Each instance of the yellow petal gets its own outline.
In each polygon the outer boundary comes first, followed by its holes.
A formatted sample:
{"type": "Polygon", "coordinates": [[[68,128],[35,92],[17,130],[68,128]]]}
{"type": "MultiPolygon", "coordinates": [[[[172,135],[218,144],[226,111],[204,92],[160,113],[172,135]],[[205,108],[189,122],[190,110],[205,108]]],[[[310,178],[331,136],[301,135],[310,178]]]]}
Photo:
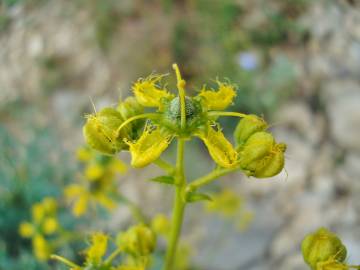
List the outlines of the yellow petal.
{"type": "Polygon", "coordinates": [[[56,219],[54,218],[46,218],[43,223],[42,228],[45,234],[52,234],[56,232],[59,227],[59,225],[56,219]]]}
{"type": "Polygon", "coordinates": [[[233,101],[234,97],[236,96],[236,92],[233,85],[231,85],[227,83],[223,83],[219,81],[217,81],[219,87],[217,91],[211,90],[207,90],[203,88],[200,93],[199,96],[203,98],[203,102],[205,106],[206,106],[208,110],[223,110],[227,108],[233,101]]]}
{"type": "Polygon", "coordinates": [[[91,236],[91,246],[87,249],[86,254],[86,259],[88,263],[94,264],[96,265],[101,263],[102,258],[105,254],[107,249],[108,240],[108,236],[102,233],[96,233],[91,236]]]}
{"type": "Polygon", "coordinates": [[[32,207],[32,217],[34,222],[38,224],[41,223],[41,222],[45,216],[45,210],[42,204],[40,203],[35,203],[32,207]]]}
{"type": "Polygon", "coordinates": [[[33,236],[34,232],[35,232],[35,228],[34,227],[31,223],[27,222],[22,222],[20,225],[19,230],[19,234],[23,237],[28,238],[32,236],[33,236]]]}
{"type": "Polygon", "coordinates": [[[84,187],[81,186],[77,184],[72,184],[70,185],[65,187],[64,192],[65,197],[70,200],[79,196],[85,191],[84,187]]]}
{"type": "Polygon", "coordinates": [[[98,194],[97,196],[96,194],[96,199],[101,205],[109,210],[113,210],[116,206],[116,203],[104,194],[98,194]]]}
{"type": "Polygon", "coordinates": [[[126,172],[127,170],[126,164],[122,161],[118,159],[113,159],[110,164],[110,168],[115,172],[120,173],[122,174],[126,172]]]}
{"type": "Polygon", "coordinates": [[[85,162],[91,160],[92,157],[93,159],[93,154],[91,150],[85,147],[80,147],[76,152],[77,159],[80,161],[85,162]]]}
{"type": "Polygon", "coordinates": [[[104,175],[104,167],[99,164],[91,164],[86,167],[84,172],[85,176],[88,180],[94,180],[98,179],[104,175]]]}
{"type": "Polygon", "coordinates": [[[142,106],[151,107],[161,107],[161,100],[165,98],[166,99],[172,98],[174,96],[168,92],[164,89],[159,88],[157,85],[163,76],[164,75],[151,75],[144,79],[140,79],[131,87],[137,100],[142,106]]]}
{"type": "Polygon", "coordinates": [[[47,260],[49,258],[51,251],[50,247],[44,237],[40,235],[36,235],[33,239],[32,244],[33,246],[33,250],[35,255],[38,260],[43,261],[47,260]]]}
{"type": "Polygon", "coordinates": [[[86,213],[88,206],[89,199],[88,195],[83,195],[79,197],[78,200],[75,201],[73,208],[73,212],[74,216],[78,217],[81,216],[86,213]]]}
{"type": "Polygon", "coordinates": [[[164,130],[158,127],[147,125],[143,133],[137,141],[133,143],[134,142],[127,141],[132,157],[131,165],[134,167],[139,168],[143,167],[149,164],[159,158],[162,152],[167,148],[171,141],[172,137],[169,133],[164,130]]]}
{"type": "Polygon", "coordinates": [[[48,214],[54,214],[56,211],[57,207],[57,203],[55,199],[56,198],[49,197],[45,197],[42,202],[43,207],[45,212],[48,214]]]}
{"type": "Polygon", "coordinates": [[[215,162],[219,165],[226,168],[234,167],[237,163],[238,156],[237,153],[230,142],[227,140],[221,130],[215,130],[213,127],[209,126],[206,131],[198,135],[203,141],[207,147],[210,155],[215,162]]]}

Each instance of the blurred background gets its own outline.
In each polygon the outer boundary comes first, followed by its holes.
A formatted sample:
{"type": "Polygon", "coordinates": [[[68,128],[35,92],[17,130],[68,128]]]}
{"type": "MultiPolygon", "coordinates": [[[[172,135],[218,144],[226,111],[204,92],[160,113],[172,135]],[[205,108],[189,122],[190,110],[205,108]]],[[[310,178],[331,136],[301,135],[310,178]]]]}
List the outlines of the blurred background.
{"type": "MultiPolygon", "coordinates": [[[[199,203],[188,207],[183,235],[189,249],[181,251],[188,261],[181,269],[232,270],[308,270],[302,259],[299,245],[305,234],[321,226],[326,226],[339,234],[348,248],[348,262],[360,264],[360,87],[360,3],[356,0],[151,0],[147,1],[133,0],[0,0],[0,269],[22,270],[65,269],[51,262],[39,261],[33,254],[31,241],[19,235],[20,222],[31,219],[31,206],[50,195],[60,200],[60,221],[65,229],[82,231],[101,230],[116,232],[131,223],[131,214],[121,204],[105,219],[90,215],[79,218],[71,216],[71,207],[62,200],[64,186],[72,183],[78,178],[81,167],[75,153],[83,144],[82,129],[85,114],[93,112],[90,97],[98,109],[116,104],[121,99],[131,94],[131,83],[153,72],[171,73],[169,88],[175,87],[171,64],[177,61],[187,81],[189,93],[194,94],[206,83],[212,85],[214,79],[228,79],[238,86],[236,101],[230,110],[263,115],[271,125],[277,139],[288,144],[285,172],[270,180],[249,179],[239,173],[221,179],[206,189],[215,191],[231,188],[241,202],[241,211],[246,212],[246,226],[234,226],[235,219],[208,211],[199,203]]],[[[139,205],[149,217],[161,212],[168,215],[171,208],[172,189],[146,180],[160,174],[158,167],[150,166],[143,170],[131,170],[117,179],[119,189],[139,205]]],[[[212,163],[203,145],[196,141],[186,147],[186,167],[190,179],[207,172],[212,163]]],[[[81,244],[64,242],[56,253],[77,257],[81,244]]],[[[221,119],[229,138],[237,119],[221,119]]],[[[167,159],[173,159],[173,149],[166,152],[167,159]]],[[[119,155],[121,160],[129,162],[127,153],[119,155]]]]}

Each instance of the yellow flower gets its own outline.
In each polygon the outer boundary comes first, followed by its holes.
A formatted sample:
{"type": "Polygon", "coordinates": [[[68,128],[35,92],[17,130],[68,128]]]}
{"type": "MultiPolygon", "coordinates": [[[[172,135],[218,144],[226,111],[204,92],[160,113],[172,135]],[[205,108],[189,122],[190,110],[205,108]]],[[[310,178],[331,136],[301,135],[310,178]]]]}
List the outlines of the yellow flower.
{"type": "Polygon", "coordinates": [[[157,75],[153,74],[144,79],[140,79],[131,87],[137,100],[142,106],[151,107],[160,107],[162,104],[162,99],[168,99],[174,96],[168,92],[164,89],[159,88],[157,84],[158,84],[164,75],[157,75]]]}
{"type": "Polygon", "coordinates": [[[35,228],[34,227],[31,223],[27,222],[22,222],[20,225],[19,229],[19,233],[22,237],[27,238],[29,238],[33,236],[35,232],[35,228]]]}
{"type": "Polygon", "coordinates": [[[171,223],[169,219],[169,218],[162,214],[158,214],[152,219],[151,223],[151,227],[154,231],[155,233],[164,235],[165,236],[169,234],[171,229],[171,223]]]}
{"type": "Polygon", "coordinates": [[[47,260],[49,257],[51,253],[51,249],[44,237],[38,234],[36,235],[35,235],[32,241],[33,249],[35,255],[38,260],[43,261],[47,260]]]}
{"type": "Polygon", "coordinates": [[[102,260],[102,258],[105,254],[107,249],[108,241],[108,236],[102,233],[96,233],[91,236],[91,245],[86,251],[86,260],[87,264],[97,265],[101,264],[102,260]]]}
{"type": "Polygon", "coordinates": [[[84,173],[85,177],[89,180],[95,180],[103,176],[104,174],[104,167],[99,164],[89,164],[85,169],[84,173]]]}
{"type": "Polygon", "coordinates": [[[86,162],[92,159],[93,157],[93,153],[89,148],[85,147],[79,147],[76,153],[77,158],[79,161],[86,162]]]}
{"type": "Polygon", "coordinates": [[[118,159],[115,158],[111,160],[109,164],[109,168],[112,172],[116,173],[120,173],[123,174],[127,171],[127,167],[126,167],[125,163],[118,159]]]}
{"type": "Polygon", "coordinates": [[[42,221],[45,216],[45,210],[42,204],[40,203],[35,203],[32,207],[32,218],[34,222],[39,224],[42,221]]]}
{"type": "Polygon", "coordinates": [[[231,85],[227,83],[223,83],[217,80],[218,85],[219,87],[217,91],[211,90],[206,90],[204,86],[199,95],[199,96],[203,98],[204,102],[204,104],[207,108],[209,110],[223,110],[227,108],[233,101],[234,97],[236,96],[236,92],[233,85],[231,85]]]}
{"type": "Polygon", "coordinates": [[[43,229],[44,233],[50,235],[48,234],[53,234],[58,230],[59,226],[59,225],[56,219],[52,217],[48,218],[46,218],[43,223],[43,229]]]}
{"type": "Polygon", "coordinates": [[[91,188],[87,189],[86,186],[75,184],[71,184],[64,189],[64,192],[66,199],[73,202],[73,206],[72,210],[74,215],[77,217],[84,215],[87,211],[90,204],[99,204],[109,210],[113,210],[116,205],[114,201],[108,198],[106,194],[104,194],[105,190],[101,189],[101,187],[101,185],[97,186],[100,188],[99,190],[92,190],[91,188]]]}
{"type": "Polygon", "coordinates": [[[51,197],[45,197],[42,201],[42,205],[46,214],[52,215],[50,214],[55,214],[57,209],[57,203],[55,199],[51,197]]]}
{"type": "Polygon", "coordinates": [[[136,168],[140,168],[145,166],[149,164],[159,158],[162,152],[167,148],[171,141],[172,137],[169,133],[159,127],[155,126],[147,125],[143,133],[139,139],[135,142],[127,141],[132,157],[131,165],[136,168]]]}
{"type": "Polygon", "coordinates": [[[211,201],[207,202],[206,206],[206,210],[210,212],[218,212],[222,214],[226,217],[230,217],[235,215],[240,209],[242,206],[243,202],[241,198],[236,193],[229,189],[224,189],[223,191],[217,194],[212,196],[213,201],[211,201]]]}
{"type": "Polygon", "coordinates": [[[236,166],[237,164],[238,155],[231,143],[227,140],[223,134],[220,129],[216,130],[212,127],[208,126],[205,132],[201,133],[198,135],[203,141],[207,147],[210,155],[217,164],[221,166],[226,168],[230,168],[236,166]]]}
{"type": "Polygon", "coordinates": [[[148,227],[142,224],[140,224],[132,227],[124,233],[120,233],[117,237],[117,244],[122,247],[124,251],[129,252],[127,253],[143,256],[147,256],[151,254],[155,248],[156,242],[156,237],[153,231],[148,227]]]}

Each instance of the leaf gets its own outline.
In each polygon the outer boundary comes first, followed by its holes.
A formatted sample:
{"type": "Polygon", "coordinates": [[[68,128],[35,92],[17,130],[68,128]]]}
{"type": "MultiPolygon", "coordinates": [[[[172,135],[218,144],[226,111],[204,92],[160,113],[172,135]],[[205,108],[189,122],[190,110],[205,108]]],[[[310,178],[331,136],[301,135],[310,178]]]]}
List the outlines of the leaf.
{"type": "Polygon", "coordinates": [[[212,199],[208,194],[200,193],[188,193],[186,196],[186,201],[190,203],[194,202],[203,201],[212,201],[212,199]]]}
{"type": "Polygon", "coordinates": [[[175,184],[175,180],[174,177],[166,175],[162,176],[161,176],[150,179],[150,181],[157,182],[164,184],[174,185],[175,184]]]}

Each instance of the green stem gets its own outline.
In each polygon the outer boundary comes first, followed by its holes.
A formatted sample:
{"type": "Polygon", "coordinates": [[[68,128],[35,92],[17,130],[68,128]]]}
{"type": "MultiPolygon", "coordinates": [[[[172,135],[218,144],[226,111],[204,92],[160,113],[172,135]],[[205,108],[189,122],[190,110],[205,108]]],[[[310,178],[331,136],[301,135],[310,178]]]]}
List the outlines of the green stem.
{"type": "Polygon", "coordinates": [[[173,175],[175,173],[175,169],[172,165],[160,158],[154,161],[155,166],[156,165],[170,175],[173,175]]]}
{"type": "Polygon", "coordinates": [[[208,116],[230,116],[243,118],[248,117],[248,115],[243,113],[233,112],[216,111],[210,111],[209,113],[208,111],[208,116]]]}
{"type": "Polygon", "coordinates": [[[115,258],[122,253],[123,249],[119,247],[120,248],[118,248],[108,256],[109,257],[105,260],[104,264],[106,265],[110,265],[115,258]]]}
{"type": "Polygon", "coordinates": [[[120,137],[119,136],[121,129],[131,122],[140,119],[147,118],[151,119],[152,118],[157,118],[161,115],[157,113],[145,113],[143,114],[137,115],[129,118],[120,125],[116,131],[116,137],[120,137]]]}
{"type": "Polygon", "coordinates": [[[232,168],[222,168],[216,169],[208,174],[199,178],[196,179],[188,185],[188,190],[195,190],[202,186],[203,186],[212,182],[213,181],[214,181],[219,177],[223,176],[238,169],[239,168],[236,167],[232,168]]]}
{"type": "Polygon", "coordinates": [[[50,256],[51,259],[59,261],[72,268],[77,269],[79,269],[82,268],[78,265],[74,263],[63,257],[53,254],[51,255],[50,256]]]}
{"type": "Polygon", "coordinates": [[[176,190],[174,202],[174,207],[172,221],[171,231],[168,249],[167,250],[165,262],[163,270],[173,270],[173,267],[176,256],[176,252],[179,238],[183,221],[185,207],[186,203],[183,198],[183,192],[185,188],[186,184],[186,180],[184,174],[184,143],[185,143],[184,139],[179,138],[178,141],[177,157],[176,170],[176,180],[178,184],[176,186],[176,190]]]}

